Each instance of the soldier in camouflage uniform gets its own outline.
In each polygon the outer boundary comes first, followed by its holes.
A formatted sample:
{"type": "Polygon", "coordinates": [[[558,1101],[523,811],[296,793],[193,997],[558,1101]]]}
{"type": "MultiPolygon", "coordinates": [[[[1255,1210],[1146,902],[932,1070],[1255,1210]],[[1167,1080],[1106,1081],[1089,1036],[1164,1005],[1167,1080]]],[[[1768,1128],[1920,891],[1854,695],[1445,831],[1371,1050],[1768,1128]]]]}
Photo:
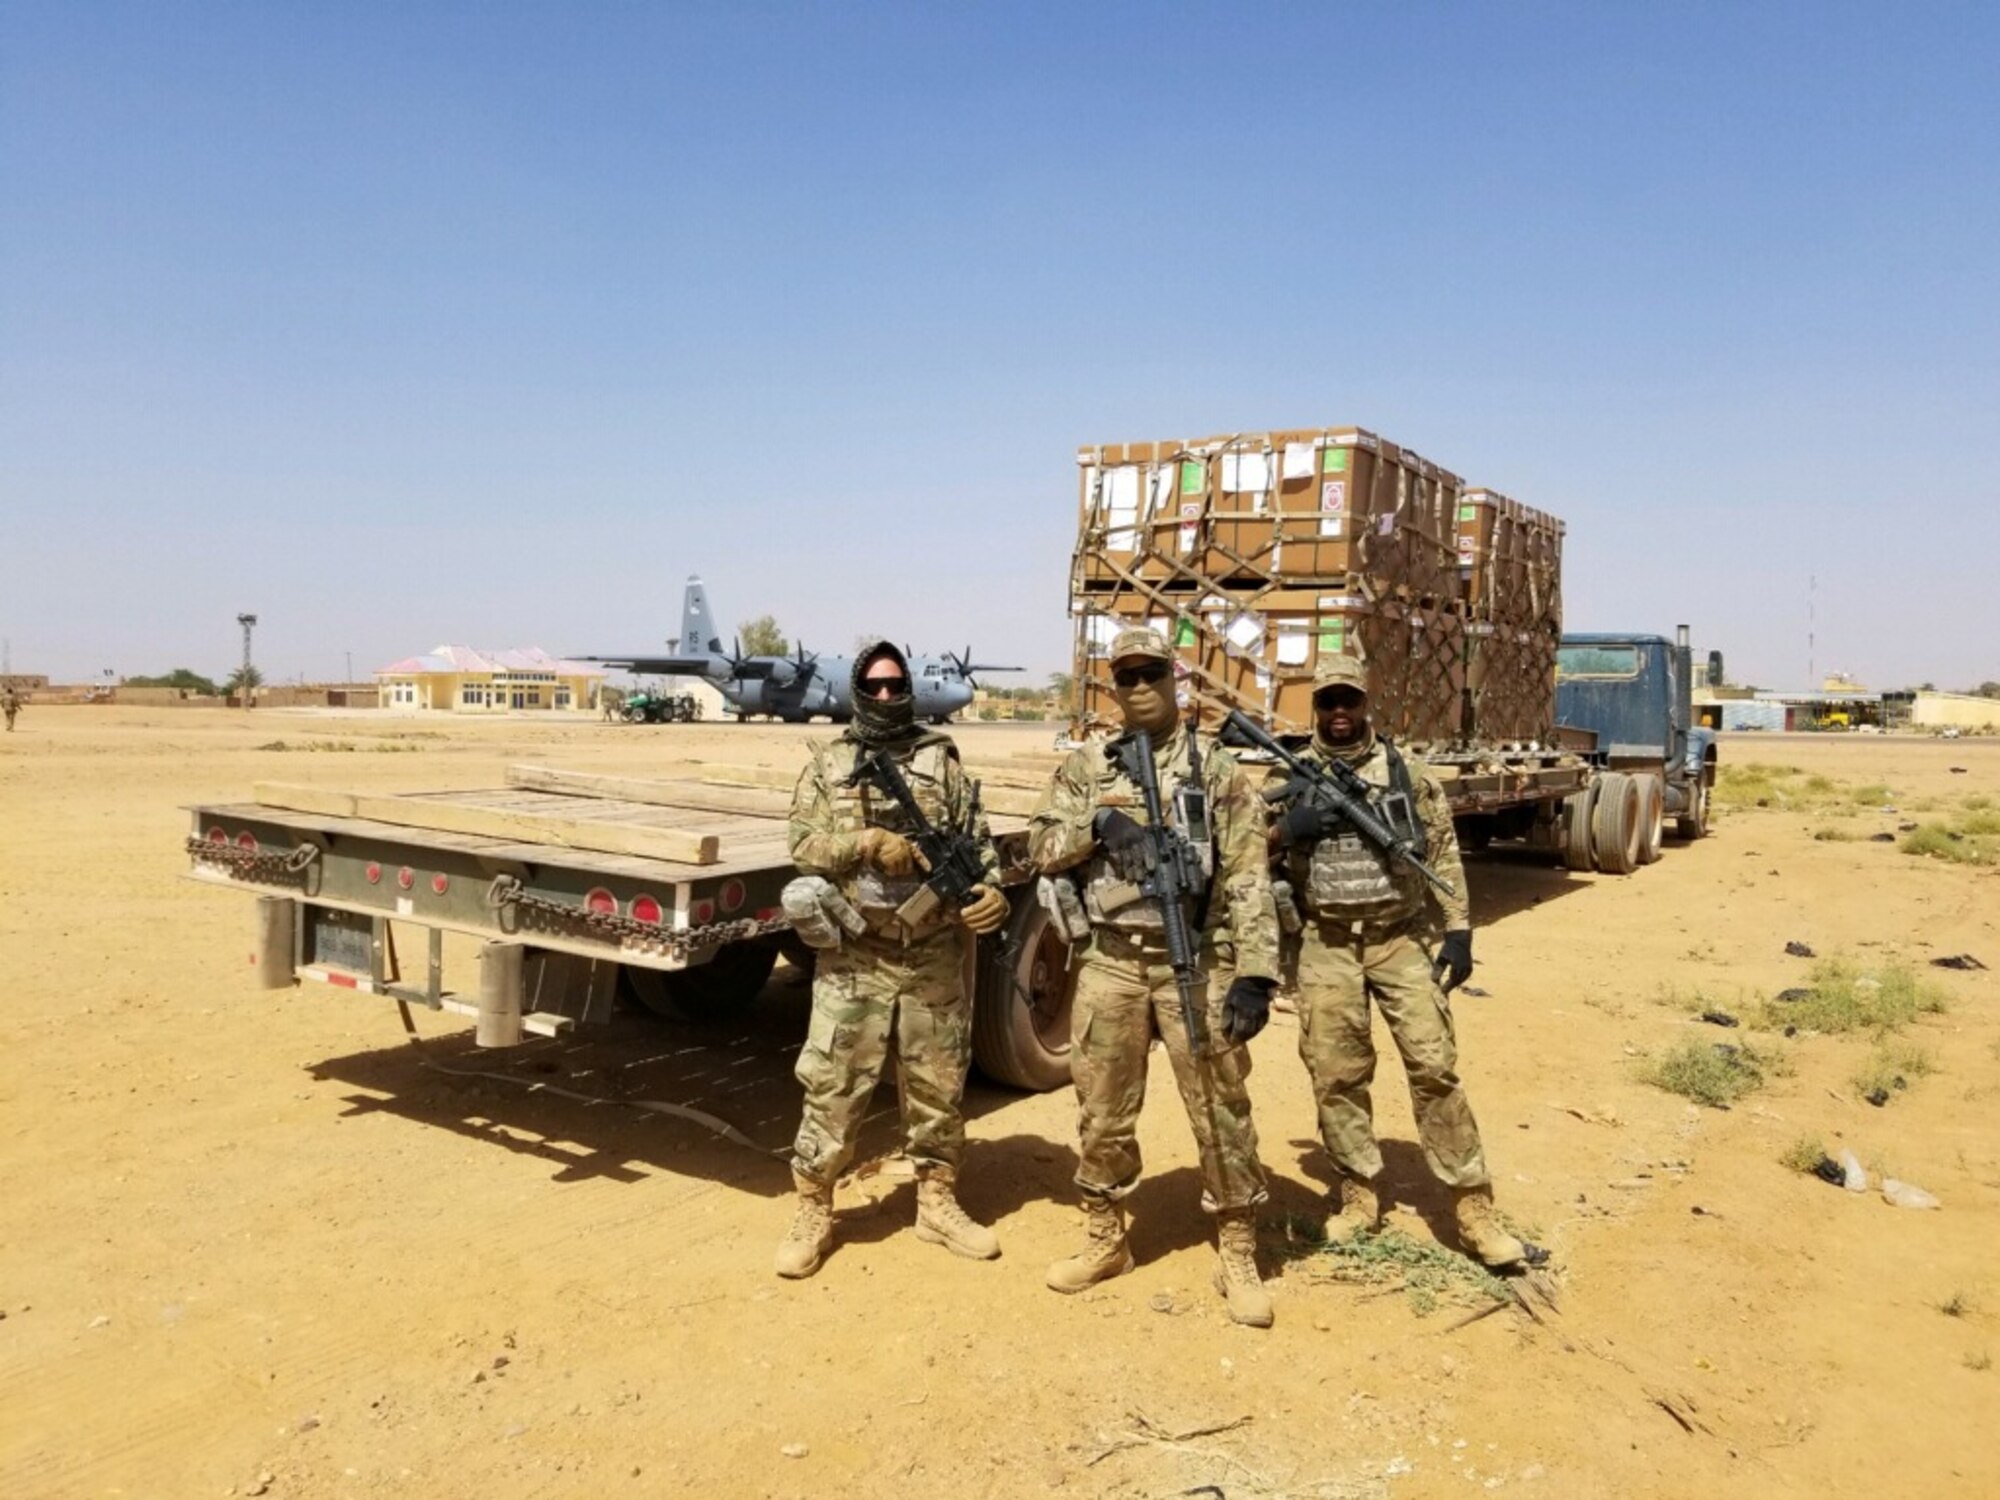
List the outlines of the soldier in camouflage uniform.
{"type": "Polygon", "coordinates": [[[1315,1091],[1321,1136],[1341,1179],[1331,1208],[1371,1232],[1379,1223],[1381,1154],[1373,1131],[1370,1087],[1376,1066],[1368,1000],[1372,994],[1403,1058],[1424,1156],[1432,1172],[1454,1192],[1458,1232],[1467,1249],[1485,1264],[1500,1268],[1523,1260],[1527,1248],[1497,1223],[1479,1133],[1458,1075],[1449,993],[1472,974],[1471,927],[1464,872],[1446,795],[1433,772],[1375,735],[1369,723],[1365,671],[1360,661],[1342,655],[1324,661],[1315,676],[1315,736],[1305,758],[1345,762],[1376,788],[1410,795],[1428,846],[1427,862],[1454,890],[1449,898],[1382,854],[1336,818],[1301,799],[1280,814],[1271,831],[1305,919],[1298,964],[1300,1050],[1315,1091]]]}
{"type": "MultiPolygon", "coordinates": [[[[1031,819],[1031,856],[1045,877],[1076,870],[1091,929],[1074,991],[1072,1064],[1079,1105],[1078,1185],[1086,1215],[1087,1246],[1049,1268],[1048,1285],[1069,1294],[1133,1269],[1120,1203],[1139,1181],[1142,1160],[1134,1131],[1145,1091],[1149,1048],[1156,1035],[1163,1041],[1199,1149],[1203,1207],[1218,1218],[1219,1261],[1215,1279],[1233,1320],[1268,1327],[1274,1311],[1255,1264],[1255,1209],[1267,1196],[1246,1087],[1251,1058],[1245,1044],[1265,1025],[1277,969],[1277,937],[1261,808],[1251,783],[1226,752],[1204,735],[1199,750],[1212,836],[1201,852],[1212,873],[1206,899],[1187,915],[1199,943],[1208,1044],[1199,1056],[1189,1043],[1156,898],[1132,899],[1134,844],[1146,814],[1139,790],[1097,744],[1075,750],[1060,767],[1031,819]]],[[[1136,628],[1115,638],[1110,659],[1125,728],[1151,734],[1163,804],[1172,818],[1174,790],[1190,779],[1189,736],[1177,719],[1170,651],[1159,633],[1136,628]]]]}
{"type": "Polygon", "coordinates": [[[817,954],[810,1028],[796,1071],[806,1096],[794,1149],[795,1219],[775,1258],[779,1276],[810,1276],[832,1243],[832,1187],[847,1163],[894,1037],[907,1154],[917,1166],[917,1238],[977,1259],[999,1255],[997,1236],[968,1217],[954,1195],[964,1140],[961,1097],[970,1061],[971,1011],[963,980],[966,944],[1002,925],[1009,912],[983,813],[973,823],[989,877],[970,904],[907,928],[896,912],[923,882],[920,856],[901,808],[872,785],[849,782],[861,756],[878,747],[890,748],[917,802],[935,826],[965,828],[973,797],[951,737],[916,725],[909,668],[901,651],[883,641],[858,654],[853,677],[854,720],[842,737],[816,746],[795,790],[789,833],[791,857],[801,872],[830,882],[865,922],[865,931],[817,954]]]}
{"type": "Polygon", "coordinates": [[[0,692],[0,712],[4,712],[5,726],[7,732],[13,732],[16,718],[22,705],[22,701],[13,684],[9,683],[0,692]]]}

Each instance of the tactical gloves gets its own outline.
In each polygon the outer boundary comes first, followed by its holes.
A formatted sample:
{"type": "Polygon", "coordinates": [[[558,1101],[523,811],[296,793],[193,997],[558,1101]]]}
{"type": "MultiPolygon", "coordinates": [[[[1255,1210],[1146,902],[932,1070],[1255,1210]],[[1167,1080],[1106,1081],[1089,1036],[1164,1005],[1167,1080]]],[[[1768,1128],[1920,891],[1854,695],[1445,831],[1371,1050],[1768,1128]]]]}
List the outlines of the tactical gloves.
{"type": "Polygon", "coordinates": [[[856,841],[857,855],[862,862],[873,866],[890,876],[905,876],[920,867],[928,868],[920,850],[907,837],[887,829],[869,826],[859,834],[856,841]]]}
{"type": "Polygon", "coordinates": [[[1240,1045],[1248,1042],[1264,1028],[1268,1020],[1272,993],[1276,982],[1269,978],[1238,976],[1232,981],[1223,1002],[1225,1036],[1230,1042],[1240,1045]]]}
{"type": "Polygon", "coordinates": [[[1145,828],[1121,809],[1107,808],[1098,810],[1093,819],[1092,833],[1123,877],[1134,880],[1142,878],[1151,871],[1153,850],[1145,828]]]}
{"type": "Polygon", "coordinates": [[[1281,815],[1276,824],[1279,842],[1287,848],[1308,845],[1327,835],[1330,830],[1330,816],[1326,810],[1309,799],[1300,797],[1281,815]]]}
{"type": "Polygon", "coordinates": [[[983,883],[972,887],[972,899],[957,912],[957,919],[973,933],[982,936],[997,930],[1005,923],[1010,911],[1010,905],[1005,895],[993,886],[983,883]]]}
{"type": "Polygon", "coordinates": [[[1434,963],[1433,977],[1447,995],[1470,978],[1474,968],[1472,953],[1472,933],[1468,928],[1446,932],[1439,946],[1434,963]]]}

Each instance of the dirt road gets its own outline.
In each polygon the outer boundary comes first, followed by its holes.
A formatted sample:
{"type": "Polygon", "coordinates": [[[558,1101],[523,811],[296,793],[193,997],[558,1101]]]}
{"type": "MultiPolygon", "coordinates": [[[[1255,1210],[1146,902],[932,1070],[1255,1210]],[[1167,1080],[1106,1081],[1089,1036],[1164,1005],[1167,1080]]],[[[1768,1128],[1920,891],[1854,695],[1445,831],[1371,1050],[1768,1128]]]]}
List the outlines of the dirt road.
{"type": "MultiPolygon", "coordinates": [[[[1454,1327],[1480,1305],[1334,1280],[1329,1256],[1286,1257],[1285,1216],[1309,1212],[1324,1183],[1294,1031],[1283,1016],[1255,1043],[1252,1086],[1273,1192],[1264,1236],[1279,1320],[1267,1334],[1231,1327],[1218,1308],[1185,1127],[1160,1069],[1141,1129],[1150,1173],[1133,1201],[1138,1272],[1073,1300],[1043,1290],[1042,1267],[1075,1243],[1071,1099],[974,1088],[966,1202],[1003,1237],[1001,1261],[971,1264],[912,1238],[913,1188],[882,1171],[842,1188],[837,1251],[812,1281],[780,1284],[768,1267],[788,1212],[783,1162],[628,1101],[730,1098],[734,1121],[774,1153],[789,1139],[806,993],[785,971],[745,1016],[707,1029],[630,1020],[580,1042],[478,1055],[460,1027],[424,1018],[414,1047],[385,1003],[316,988],[265,996],[246,981],[247,901],[182,879],[183,803],[241,797],[257,778],[390,790],[495,784],[511,760],[645,774],[692,756],[797,764],[800,731],[42,707],[0,745],[0,1492],[11,1497],[462,1495],[1172,1494],[1206,1483],[1225,1495],[1996,1495],[2000,1333],[2000,875],[1913,857],[1866,835],[2000,789],[2000,750],[1975,742],[1732,740],[1724,754],[1824,774],[1837,811],[1749,807],[1632,879],[1570,875],[1495,856],[1472,859],[1481,994],[1456,1002],[1463,1066],[1505,1208],[1556,1253],[1550,1296],[1454,1327]],[[1904,1032],[1937,1067],[1873,1109],[1851,1080],[1876,1045],[1865,1036],[1757,1034],[1752,1044],[1791,1068],[1724,1113],[1640,1083],[1636,1071],[1678,1042],[1743,1039],[1692,1019],[1693,996],[1749,1019],[1762,998],[1811,981],[1788,939],[1874,967],[1898,959],[1945,987],[1951,1007],[1904,1032]],[[1778,1158],[1808,1134],[1930,1189],[1943,1211],[1905,1211],[1786,1168],[1778,1158]],[[1964,951],[1995,971],[1943,972],[1927,960],[1964,951]],[[1880,782],[1895,812],[1847,792],[1880,782]]],[[[1401,1226],[1419,1248],[1445,1229],[1445,1199],[1425,1180],[1391,1053],[1376,1092],[1401,1226]]],[[[970,753],[1045,744],[1042,733],[971,727],[970,753]]]]}

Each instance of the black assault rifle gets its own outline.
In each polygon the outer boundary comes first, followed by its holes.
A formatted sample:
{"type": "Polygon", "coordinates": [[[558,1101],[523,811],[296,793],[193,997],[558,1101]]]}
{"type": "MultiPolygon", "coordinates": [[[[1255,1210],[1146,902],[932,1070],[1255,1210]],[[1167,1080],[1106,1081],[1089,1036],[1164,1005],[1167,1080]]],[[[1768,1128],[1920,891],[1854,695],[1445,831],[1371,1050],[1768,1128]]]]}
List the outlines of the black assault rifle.
{"type": "Polygon", "coordinates": [[[1223,727],[1224,737],[1237,739],[1274,755],[1292,774],[1293,779],[1266,795],[1272,800],[1293,803],[1301,799],[1352,827],[1358,836],[1395,862],[1415,871],[1445,896],[1455,895],[1454,887],[1426,864],[1417,839],[1399,831],[1376,805],[1374,788],[1350,766],[1336,760],[1317,765],[1295,754],[1237,709],[1229,712],[1223,727]]]}
{"type": "Polygon", "coordinates": [[[964,829],[941,829],[932,824],[913,795],[892,753],[879,747],[859,758],[846,784],[872,783],[897,803],[914,831],[911,840],[921,855],[927,874],[923,884],[895,913],[906,928],[915,929],[941,908],[955,912],[971,902],[973,889],[989,879],[982,860],[981,842],[976,834],[979,811],[979,782],[973,781],[964,829]]]}
{"type": "MultiPolygon", "coordinates": [[[[1107,744],[1105,753],[1140,789],[1147,818],[1139,860],[1144,869],[1136,873],[1121,866],[1120,874],[1133,881],[1138,896],[1155,900],[1161,910],[1170,965],[1175,975],[1183,1019],[1191,1050],[1198,1054],[1207,1046],[1207,1029],[1197,991],[1200,975],[1196,944],[1188,922],[1188,909],[1206,894],[1207,882],[1199,851],[1192,841],[1166,822],[1151,738],[1146,730],[1138,728],[1107,744]]],[[[1192,757],[1199,754],[1190,729],[1192,757]]],[[[1190,759],[1198,777],[1199,759],[1190,759]]]]}

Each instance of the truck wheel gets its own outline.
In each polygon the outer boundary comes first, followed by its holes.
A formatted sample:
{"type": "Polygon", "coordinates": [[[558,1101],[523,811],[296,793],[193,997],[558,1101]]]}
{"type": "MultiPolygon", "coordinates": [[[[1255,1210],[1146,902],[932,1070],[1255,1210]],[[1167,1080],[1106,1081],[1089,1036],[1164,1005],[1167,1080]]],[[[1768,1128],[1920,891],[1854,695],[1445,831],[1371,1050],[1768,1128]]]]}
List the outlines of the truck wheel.
{"type": "Polygon", "coordinates": [[[1598,783],[1594,782],[1564,799],[1560,828],[1560,847],[1563,865],[1570,870],[1588,873],[1596,868],[1592,845],[1592,827],[1599,790],[1598,783]]]}
{"type": "Polygon", "coordinates": [[[1661,777],[1649,773],[1635,776],[1641,790],[1639,863],[1643,865],[1658,861],[1662,853],[1664,841],[1664,784],[1661,777]]]}
{"type": "Polygon", "coordinates": [[[695,1022],[717,1020],[756,999],[768,981],[778,956],[778,945],[767,940],[724,944],[707,963],[680,970],[664,971],[626,964],[623,969],[625,991],[642,1009],[662,1019],[695,1022]]]}
{"type": "Polygon", "coordinates": [[[1049,1091],[1070,1082],[1071,1005],[1074,983],[1070,950],[1030,890],[1016,889],[1015,910],[1001,933],[980,943],[979,981],[974,1002],[972,1053],[982,1073],[995,1082],[1030,1091],[1049,1091]]]}
{"type": "Polygon", "coordinates": [[[1692,790],[1692,803],[1689,811],[1683,813],[1677,818],[1675,830],[1680,840],[1691,841],[1704,837],[1709,828],[1712,789],[1705,777],[1692,790]]]}
{"type": "Polygon", "coordinates": [[[1643,830],[1641,822],[1641,790],[1635,777],[1619,772],[1607,772],[1601,776],[1596,806],[1593,817],[1591,843],[1600,871],[1622,875],[1632,873],[1639,864],[1643,830]]]}

